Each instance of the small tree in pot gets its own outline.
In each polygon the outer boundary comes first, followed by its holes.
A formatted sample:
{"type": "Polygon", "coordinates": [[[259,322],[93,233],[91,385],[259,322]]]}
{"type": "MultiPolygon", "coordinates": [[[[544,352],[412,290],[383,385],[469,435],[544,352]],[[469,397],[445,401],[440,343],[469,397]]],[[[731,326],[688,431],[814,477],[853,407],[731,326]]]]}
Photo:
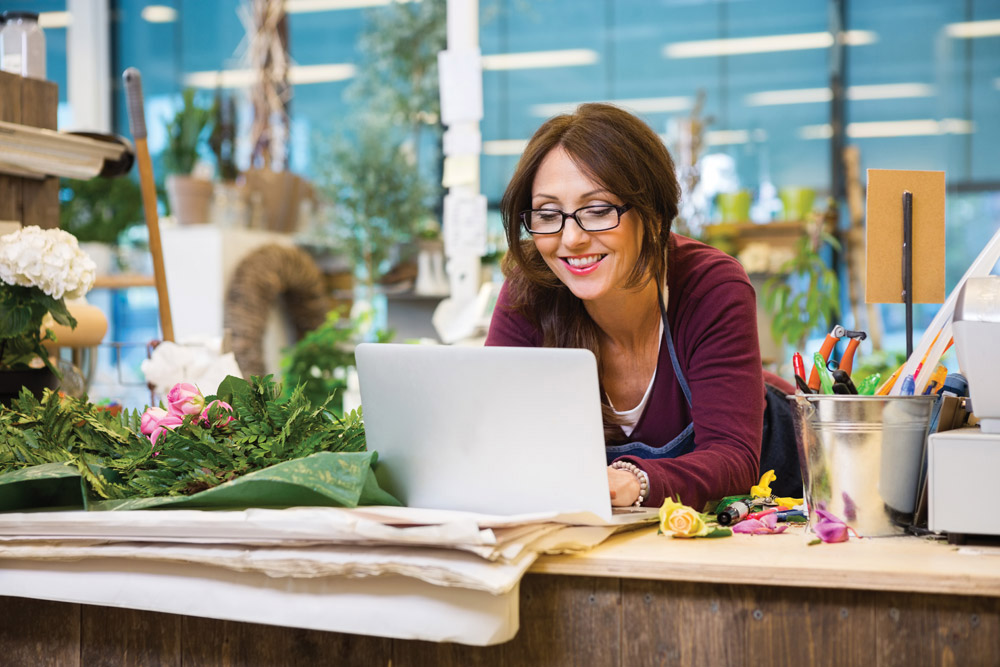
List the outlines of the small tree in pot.
{"type": "Polygon", "coordinates": [[[196,101],[194,89],[188,88],[182,92],[182,105],[167,125],[167,144],[162,154],[163,166],[167,174],[166,187],[171,212],[181,224],[207,223],[213,194],[213,181],[196,177],[192,173],[197,162],[200,147],[207,138],[214,111],[211,107],[200,106],[196,101]]]}

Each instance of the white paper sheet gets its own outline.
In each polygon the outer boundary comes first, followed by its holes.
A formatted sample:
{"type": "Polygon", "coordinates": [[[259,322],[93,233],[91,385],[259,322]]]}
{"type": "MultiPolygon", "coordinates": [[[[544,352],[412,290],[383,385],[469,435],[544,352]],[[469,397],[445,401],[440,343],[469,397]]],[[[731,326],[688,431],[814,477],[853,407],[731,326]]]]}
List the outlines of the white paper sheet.
{"type": "Polygon", "coordinates": [[[0,569],[0,594],[22,597],[145,610],[291,627],[441,642],[447,641],[473,645],[490,645],[510,640],[518,629],[518,587],[501,596],[459,587],[436,586],[413,578],[393,575],[363,579],[341,577],[303,578],[273,578],[261,573],[241,572],[197,564],[153,562],[130,559],[101,558],[75,562],[5,561],[0,569]]]}

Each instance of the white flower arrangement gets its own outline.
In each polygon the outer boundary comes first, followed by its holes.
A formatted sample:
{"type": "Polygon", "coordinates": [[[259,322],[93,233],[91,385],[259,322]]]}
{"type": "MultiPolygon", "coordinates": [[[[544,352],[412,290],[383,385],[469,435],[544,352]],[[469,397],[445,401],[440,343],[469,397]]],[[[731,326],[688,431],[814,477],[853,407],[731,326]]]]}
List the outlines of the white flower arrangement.
{"type": "Polygon", "coordinates": [[[42,345],[42,340],[55,340],[51,329],[41,330],[47,313],[60,324],[74,329],[76,322],[67,309],[64,300],[80,298],[92,287],[96,276],[96,265],[79,247],[76,237],[59,229],[42,229],[32,226],[0,237],[0,314],[0,369],[20,369],[44,366],[57,373],[42,345]]]}
{"type": "Polygon", "coordinates": [[[54,299],[78,299],[90,290],[96,277],[96,263],[80,249],[76,237],[60,229],[43,230],[36,226],[29,226],[10,234],[0,237],[0,279],[9,284],[38,288],[54,299]]]}

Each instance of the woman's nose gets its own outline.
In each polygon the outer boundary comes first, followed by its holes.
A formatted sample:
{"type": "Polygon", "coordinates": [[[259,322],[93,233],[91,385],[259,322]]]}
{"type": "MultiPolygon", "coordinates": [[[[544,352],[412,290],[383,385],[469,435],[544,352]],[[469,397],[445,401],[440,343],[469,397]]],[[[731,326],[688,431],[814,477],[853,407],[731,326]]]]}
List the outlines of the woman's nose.
{"type": "Polygon", "coordinates": [[[575,219],[568,217],[565,222],[564,227],[561,233],[562,242],[565,247],[578,247],[586,244],[589,240],[589,234],[579,226],[575,219]]]}

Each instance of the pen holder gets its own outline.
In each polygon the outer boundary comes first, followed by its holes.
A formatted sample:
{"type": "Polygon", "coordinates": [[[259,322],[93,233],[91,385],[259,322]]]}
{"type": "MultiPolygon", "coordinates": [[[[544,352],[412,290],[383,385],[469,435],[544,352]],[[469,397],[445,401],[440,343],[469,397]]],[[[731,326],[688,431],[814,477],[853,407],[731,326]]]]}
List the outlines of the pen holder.
{"type": "MultiPolygon", "coordinates": [[[[912,520],[925,441],[935,396],[789,395],[788,399],[792,402],[800,464],[808,507],[824,509],[841,519],[864,537],[899,535],[912,520]]],[[[810,511],[810,528],[820,517],[810,511]]]]}

